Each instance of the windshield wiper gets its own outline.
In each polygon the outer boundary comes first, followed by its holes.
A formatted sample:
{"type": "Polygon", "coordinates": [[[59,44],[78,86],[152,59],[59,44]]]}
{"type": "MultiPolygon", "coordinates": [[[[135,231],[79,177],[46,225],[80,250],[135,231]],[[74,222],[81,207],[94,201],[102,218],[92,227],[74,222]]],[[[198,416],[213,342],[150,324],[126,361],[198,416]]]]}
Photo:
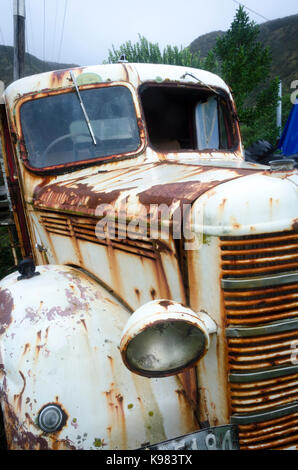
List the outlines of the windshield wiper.
{"type": "Polygon", "coordinates": [[[85,119],[90,135],[95,146],[97,145],[97,144],[93,130],[86,110],[82,99],[81,96],[77,83],[72,71],[70,71],[70,75],[75,87],[76,91],[85,119]]]}
{"type": "Polygon", "coordinates": [[[212,87],[205,83],[201,80],[199,79],[194,75],[190,73],[186,72],[185,74],[181,76],[181,79],[183,79],[187,76],[189,76],[193,78],[198,81],[201,85],[205,86],[211,90],[216,94],[218,95],[219,94],[218,91],[217,91],[212,87]]]}

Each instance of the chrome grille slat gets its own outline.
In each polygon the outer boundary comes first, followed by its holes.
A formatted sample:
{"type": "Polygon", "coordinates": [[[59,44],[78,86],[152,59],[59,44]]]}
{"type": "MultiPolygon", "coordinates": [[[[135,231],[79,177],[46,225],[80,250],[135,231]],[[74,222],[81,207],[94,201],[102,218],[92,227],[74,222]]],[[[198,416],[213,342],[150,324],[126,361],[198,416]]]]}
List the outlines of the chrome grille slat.
{"type": "Polygon", "coordinates": [[[266,429],[266,421],[269,421],[286,416],[288,416],[294,413],[298,413],[298,402],[296,402],[285,406],[282,406],[277,409],[275,409],[268,411],[256,413],[246,414],[234,414],[231,418],[231,423],[233,424],[244,425],[260,423],[264,425],[264,429],[266,429]]]}
{"type": "Polygon", "coordinates": [[[272,367],[268,369],[260,370],[256,370],[248,372],[236,372],[230,373],[229,378],[230,383],[246,384],[246,386],[255,384],[257,386],[257,382],[262,380],[263,381],[269,380],[275,378],[279,379],[286,376],[294,373],[298,373],[298,365],[290,365],[292,366],[272,367]]]}
{"type": "MultiPolygon", "coordinates": [[[[298,272],[291,272],[277,275],[253,277],[244,279],[241,278],[239,279],[223,278],[221,282],[223,290],[227,288],[228,292],[240,291],[246,289],[252,289],[268,287],[268,293],[271,286],[281,286],[290,285],[290,286],[294,283],[298,284],[298,272]]],[[[250,295],[245,290],[243,295],[250,295]]]]}

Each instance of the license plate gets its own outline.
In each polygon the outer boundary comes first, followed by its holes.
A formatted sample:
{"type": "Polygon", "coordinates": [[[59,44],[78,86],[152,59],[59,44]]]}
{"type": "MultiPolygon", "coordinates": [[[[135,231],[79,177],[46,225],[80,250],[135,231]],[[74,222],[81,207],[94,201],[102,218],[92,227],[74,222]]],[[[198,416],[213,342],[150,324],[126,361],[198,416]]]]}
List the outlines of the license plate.
{"type": "Polygon", "coordinates": [[[239,449],[237,427],[233,425],[221,426],[208,428],[170,440],[161,442],[157,444],[147,446],[142,448],[142,450],[216,450],[235,450],[239,449]]]}

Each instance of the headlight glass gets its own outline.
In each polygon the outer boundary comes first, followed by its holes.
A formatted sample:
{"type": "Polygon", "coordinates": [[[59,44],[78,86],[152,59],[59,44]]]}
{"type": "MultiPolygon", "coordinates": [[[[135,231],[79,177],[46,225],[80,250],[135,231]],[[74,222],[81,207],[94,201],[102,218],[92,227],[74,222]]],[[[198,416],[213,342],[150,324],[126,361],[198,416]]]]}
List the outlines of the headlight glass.
{"type": "Polygon", "coordinates": [[[161,373],[174,371],[186,365],[202,355],[204,350],[206,341],[203,332],[194,326],[180,321],[170,321],[157,324],[147,329],[131,340],[127,348],[127,357],[128,361],[134,369],[146,372],[161,373]]]}

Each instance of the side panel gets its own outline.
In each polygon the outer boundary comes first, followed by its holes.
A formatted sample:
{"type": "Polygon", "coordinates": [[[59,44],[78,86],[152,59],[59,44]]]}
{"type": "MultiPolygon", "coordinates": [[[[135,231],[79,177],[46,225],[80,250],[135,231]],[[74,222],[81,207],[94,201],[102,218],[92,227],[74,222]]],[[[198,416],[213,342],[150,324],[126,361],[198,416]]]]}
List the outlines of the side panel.
{"type": "Polygon", "coordinates": [[[16,273],[6,277],[0,285],[0,393],[9,448],[54,449],[135,449],[146,443],[154,443],[194,431],[198,427],[189,402],[177,378],[148,379],[131,374],[123,365],[119,350],[120,337],[130,313],[93,280],[75,269],[62,266],[38,266],[37,271],[41,274],[28,280],[18,281],[16,273]],[[65,414],[65,423],[61,430],[51,434],[44,433],[39,427],[37,421],[39,413],[47,403],[59,405],[65,414]]]}

